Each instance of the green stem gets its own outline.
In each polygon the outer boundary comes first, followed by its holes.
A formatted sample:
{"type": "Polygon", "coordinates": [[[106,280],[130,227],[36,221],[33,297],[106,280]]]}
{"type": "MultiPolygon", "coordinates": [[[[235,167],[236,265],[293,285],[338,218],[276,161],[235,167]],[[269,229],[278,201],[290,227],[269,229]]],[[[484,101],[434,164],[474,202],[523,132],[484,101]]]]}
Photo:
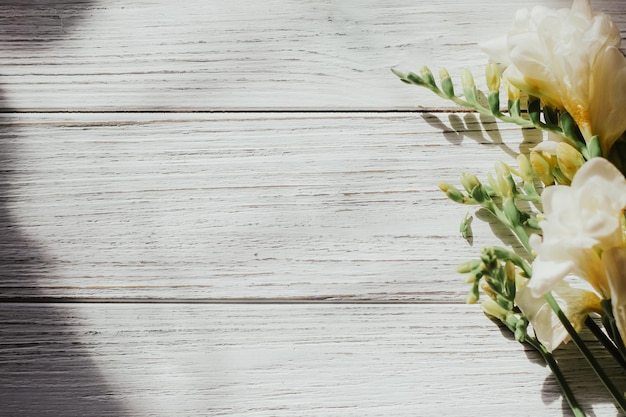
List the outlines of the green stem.
{"type": "Polygon", "coordinates": [[[529,237],[522,225],[514,225],[509,219],[503,211],[492,201],[488,201],[483,204],[482,203],[483,207],[487,209],[493,215],[502,223],[506,226],[515,234],[519,241],[528,253],[532,255],[532,249],[529,241],[529,237]]]}
{"type": "Polygon", "coordinates": [[[626,401],[622,393],[617,389],[581,338],[571,324],[569,320],[556,301],[550,292],[549,292],[544,295],[546,300],[565,328],[573,341],[585,358],[605,387],[619,406],[622,412],[626,414],[626,401]]]}
{"type": "Polygon", "coordinates": [[[626,360],[620,351],[613,342],[596,323],[592,318],[588,316],[585,321],[586,326],[589,328],[594,335],[605,347],[614,358],[618,362],[622,368],[626,369],[626,360]]]}
{"type": "Polygon", "coordinates": [[[539,352],[546,363],[550,368],[557,381],[557,382],[575,417],[585,417],[586,415],[579,405],[556,360],[552,354],[546,349],[544,345],[537,341],[536,339],[529,338],[525,340],[539,352]]]}
{"type": "Polygon", "coordinates": [[[518,239],[529,254],[532,254],[532,249],[530,245],[529,238],[529,237],[524,228],[520,225],[515,225],[517,226],[511,227],[511,228],[513,232],[514,232],[518,239]]]}

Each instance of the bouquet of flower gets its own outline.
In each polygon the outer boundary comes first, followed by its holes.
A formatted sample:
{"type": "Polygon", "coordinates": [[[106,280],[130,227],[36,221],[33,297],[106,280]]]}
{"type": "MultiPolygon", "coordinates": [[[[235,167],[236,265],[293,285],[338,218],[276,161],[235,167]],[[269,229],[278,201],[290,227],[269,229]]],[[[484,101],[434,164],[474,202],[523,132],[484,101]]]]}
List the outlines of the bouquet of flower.
{"type": "MultiPolygon", "coordinates": [[[[621,36],[614,22],[607,15],[593,11],[588,0],[575,0],[571,8],[555,10],[540,6],[517,12],[512,28],[506,36],[481,46],[491,59],[486,68],[487,94],[477,90],[471,73],[466,70],[462,75],[463,95],[457,95],[448,71],[441,70],[439,84],[427,67],[418,73],[393,71],[405,83],[425,87],[438,95],[470,110],[527,128],[536,128],[546,132],[547,139],[517,159],[517,168],[499,161],[485,183],[472,174],[465,173],[460,177],[463,190],[442,182],[439,187],[452,201],[484,208],[509,229],[525,250],[523,254],[501,247],[485,247],[478,259],[459,265],[459,272],[467,274],[472,287],[467,300],[473,304],[483,295],[482,308],[486,314],[499,320],[514,333],[516,340],[528,344],[538,351],[552,370],[574,414],[584,416],[552,353],[562,343],[573,340],[621,409],[626,414],[626,399],[608,377],[578,334],[585,325],[626,370],[626,178],[626,59],[620,51],[621,36]],[[504,110],[500,100],[501,89],[507,92],[508,99],[504,110]]],[[[461,224],[461,233],[466,234],[470,223],[467,216],[461,224]]]]}

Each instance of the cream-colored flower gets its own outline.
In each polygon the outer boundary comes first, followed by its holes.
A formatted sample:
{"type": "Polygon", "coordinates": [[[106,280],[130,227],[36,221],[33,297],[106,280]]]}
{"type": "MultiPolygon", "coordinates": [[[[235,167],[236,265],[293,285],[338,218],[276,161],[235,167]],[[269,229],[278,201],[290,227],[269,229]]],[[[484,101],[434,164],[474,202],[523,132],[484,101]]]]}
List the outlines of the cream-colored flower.
{"type": "Polygon", "coordinates": [[[533,264],[533,277],[528,286],[536,297],[550,290],[567,275],[572,273],[586,280],[605,298],[610,298],[610,290],[601,256],[602,251],[623,246],[623,234],[621,228],[620,219],[626,206],[626,179],[610,162],[602,158],[593,158],[579,169],[570,186],[558,185],[547,187],[544,191],[542,197],[545,219],[540,224],[543,231],[543,240],[534,234],[531,239],[531,244],[537,255],[533,264]]]}
{"type": "MultiPolygon", "coordinates": [[[[523,286],[517,290],[515,301],[531,324],[536,337],[550,352],[556,349],[560,344],[569,340],[569,334],[543,296],[535,296],[529,288],[523,286]]],[[[600,299],[595,293],[581,288],[572,287],[568,282],[560,281],[553,289],[552,294],[559,305],[572,324],[576,331],[580,331],[588,314],[600,310],[600,299]]]]}
{"type": "Polygon", "coordinates": [[[587,141],[594,135],[598,136],[605,154],[626,129],[626,117],[623,117],[626,106],[626,59],[619,50],[621,36],[615,23],[606,14],[593,12],[588,0],[574,0],[572,8],[556,10],[537,5],[532,10],[524,9],[517,11],[513,27],[505,38],[486,43],[482,46],[492,60],[507,66],[503,76],[510,83],[529,94],[541,98],[546,105],[565,110],[571,114],[587,141]]]}

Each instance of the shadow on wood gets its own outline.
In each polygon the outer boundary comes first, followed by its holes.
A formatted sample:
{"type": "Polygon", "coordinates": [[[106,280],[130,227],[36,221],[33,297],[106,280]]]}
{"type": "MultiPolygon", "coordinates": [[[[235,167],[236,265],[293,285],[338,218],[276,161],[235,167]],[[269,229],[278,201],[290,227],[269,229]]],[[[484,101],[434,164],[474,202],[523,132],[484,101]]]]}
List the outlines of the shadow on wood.
{"type": "MultiPolygon", "coordinates": [[[[55,328],[67,327],[64,318],[68,314],[58,305],[26,310],[21,303],[14,303],[0,312],[0,375],[0,401],[3,417],[30,416],[67,416],[125,416],[124,408],[111,393],[104,378],[86,350],[79,348],[81,341],[68,332],[62,343],[50,337],[51,331],[34,333],[28,328],[43,323],[56,324],[55,328]],[[70,348],[75,353],[68,358],[66,351],[70,348]]],[[[0,244],[0,279],[6,293],[12,288],[29,287],[35,291],[54,273],[54,260],[46,257],[46,252],[19,227],[13,219],[12,208],[20,203],[20,195],[12,185],[15,172],[15,146],[21,139],[9,120],[0,126],[0,226],[2,233],[0,244]]],[[[54,47],[56,41],[62,40],[71,27],[80,21],[81,12],[92,4],[88,1],[63,3],[55,0],[23,0],[3,2],[4,12],[12,17],[8,21],[0,23],[0,46],[9,42],[20,42],[35,54],[54,47]]],[[[9,113],[3,95],[0,90],[0,108],[9,113]]]]}

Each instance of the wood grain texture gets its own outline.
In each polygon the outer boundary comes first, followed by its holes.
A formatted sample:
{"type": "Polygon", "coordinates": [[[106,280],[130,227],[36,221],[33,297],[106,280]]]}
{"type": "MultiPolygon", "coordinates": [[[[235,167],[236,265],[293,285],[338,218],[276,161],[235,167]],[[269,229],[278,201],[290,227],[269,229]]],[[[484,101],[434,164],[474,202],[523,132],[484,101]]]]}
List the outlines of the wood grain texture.
{"type": "MultiPolygon", "coordinates": [[[[494,416],[560,416],[564,406],[555,383],[536,355],[513,340],[503,337],[499,328],[482,316],[477,306],[414,305],[397,306],[163,305],[120,305],[92,304],[85,306],[1,305],[0,398],[5,416],[76,416],[99,407],[101,416],[295,416],[494,416]]],[[[593,415],[615,415],[615,409],[585,365],[575,366],[583,359],[569,346],[559,356],[584,407],[593,415]]],[[[617,372],[609,358],[601,357],[611,375],[617,372]]]]}
{"type": "MultiPolygon", "coordinates": [[[[461,171],[472,171],[484,178],[496,160],[511,161],[518,151],[539,141],[537,132],[512,128],[472,114],[440,112],[451,106],[427,92],[401,84],[388,70],[447,66],[455,81],[464,67],[473,70],[481,87],[484,58],[476,43],[504,31],[523,1],[389,0],[303,2],[291,0],[269,0],[264,2],[136,0],[4,0],[0,9],[0,293],[0,413],[1,417],[164,416],[569,416],[553,378],[534,354],[507,337],[474,306],[463,305],[468,285],[453,271],[457,263],[476,256],[483,245],[500,244],[501,228],[475,219],[472,242],[462,241],[457,226],[468,208],[451,203],[435,187],[440,179],[456,183],[461,171]],[[419,107],[424,113],[395,112],[419,107]]],[[[557,354],[589,416],[617,415],[615,408],[571,345],[557,354]]],[[[620,1],[594,1],[595,8],[612,14],[624,32],[626,10],[620,1]]],[[[621,386],[626,386],[622,372],[603,354],[601,360],[621,386]]],[[[543,5],[567,7],[570,1],[550,0],[543,5]]]]}
{"type": "MultiPolygon", "coordinates": [[[[9,0],[0,9],[0,85],[6,100],[2,107],[23,111],[143,110],[306,109],[364,109],[451,108],[449,103],[432,95],[404,86],[390,72],[390,67],[418,71],[422,65],[430,65],[435,72],[445,65],[457,81],[462,70],[467,67],[474,72],[481,87],[486,57],[476,44],[505,31],[512,21],[515,9],[532,5],[522,0],[460,2],[456,0],[420,1],[400,0],[336,1],[327,0],[310,3],[294,0],[273,0],[253,2],[189,0],[179,4],[164,0],[136,1],[23,1],[9,0]]],[[[594,8],[611,14],[626,31],[626,10],[621,1],[594,1],[594,8]]],[[[570,1],[552,0],[537,3],[554,7],[569,7],[570,1]]]]}
{"type": "Polygon", "coordinates": [[[0,221],[23,234],[0,247],[3,267],[2,296],[52,295],[57,296],[231,298],[297,298],[394,299],[463,302],[467,286],[454,270],[457,264],[478,256],[481,246],[504,243],[494,237],[489,222],[473,221],[474,239],[469,245],[457,231],[462,217],[474,208],[451,203],[436,187],[441,180],[457,183],[461,171],[476,172],[483,180],[499,158],[512,163],[515,153],[541,139],[535,131],[522,131],[468,114],[264,114],[198,114],[16,115],[4,117],[2,141],[7,172],[3,198],[6,202],[6,215],[0,221]],[[34,249],[41,251],[36,260],[26,259],[34,249]]]}

